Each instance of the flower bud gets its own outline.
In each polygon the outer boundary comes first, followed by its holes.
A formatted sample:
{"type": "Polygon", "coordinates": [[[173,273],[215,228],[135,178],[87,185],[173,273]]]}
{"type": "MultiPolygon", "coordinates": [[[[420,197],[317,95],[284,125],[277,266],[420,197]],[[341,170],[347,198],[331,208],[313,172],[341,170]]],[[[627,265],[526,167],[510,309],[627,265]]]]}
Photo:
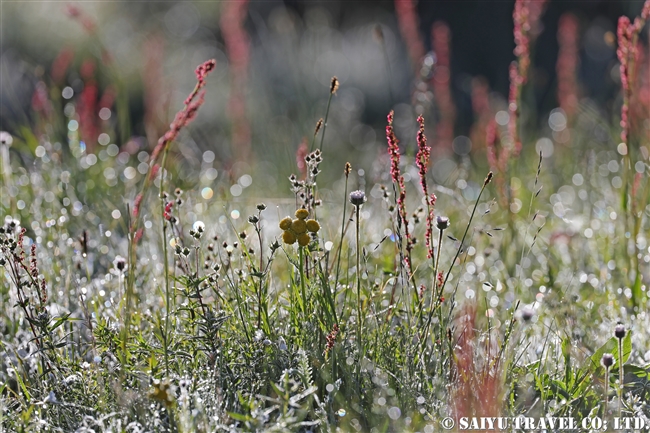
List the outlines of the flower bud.
{"type": "Polygon", "coordinates": [[[609,353],[605,353],[602,357],[601,359],[601,363],[605,368],[609,369],[614,363],[614,359],[613,355],[609,353]]]}
{"type": "Polygon", "coordinates": [[[449,219],[448,217],[438,216],[436,220],[437,228],[442,231],[448,228],[450,224],[449,219]]]}
{"type": "Polygon", "coordinates": [[[619,339],[619,340],[624,338],[626,334],[626,330],[624,325],[620,324],[618,324],[615,328],[614,334],[617,339],[619,339]]]}
{"type": "Polygon", "coordinates": [[[362,191],[358,190],[350,193],[349,198],[350,202],[354,205],[358,207],[365,203],[366,199],[365,193],[362,191]]]}

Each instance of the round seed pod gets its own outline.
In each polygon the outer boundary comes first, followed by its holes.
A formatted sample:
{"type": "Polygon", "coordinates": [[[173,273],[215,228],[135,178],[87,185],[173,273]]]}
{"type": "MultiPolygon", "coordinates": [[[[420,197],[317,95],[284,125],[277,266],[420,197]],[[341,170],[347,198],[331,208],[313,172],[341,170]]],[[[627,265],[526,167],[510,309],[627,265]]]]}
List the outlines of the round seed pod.
{"type": "Polygon", "coordinates": [[[295,217],[302,220],[306,219],[309,215],[309,212],[305,209],[302,208],[295,211],[295,217]]]}
{"type": "Polygon", "coordinates": [[[299,235],[305,233],[307,230],[307,226],[306,222],[302,219],[294,219],[291,225],[291,229],[295,234],[299,235]]]}
{"type": "Polygon", "coordinates": [[[283,242],[287,244],[294,244],[296,241],[296,237],[292,232],[287,230],[283,232],[283,242]]]}
{"type": "Polygon", "coordinates": [[[303,247],[308,245],[311,240],[310,236],[306,233],[304,233],[298,236],[298,244],[303,247]]]}
{"type": "Polygon", "coordinates": [[[286,217],[280,221],[279,226],[282,230],[287,230],[291,227],[292,221],[292,220],[289,216],[286,217]]]}
{"type": "Polygon", "coordinates": [[[306,221],[306,226],[308,231],[314,233],[318,232],[320,229],[320,225],[316,220],[312,219],[306,221]]]}

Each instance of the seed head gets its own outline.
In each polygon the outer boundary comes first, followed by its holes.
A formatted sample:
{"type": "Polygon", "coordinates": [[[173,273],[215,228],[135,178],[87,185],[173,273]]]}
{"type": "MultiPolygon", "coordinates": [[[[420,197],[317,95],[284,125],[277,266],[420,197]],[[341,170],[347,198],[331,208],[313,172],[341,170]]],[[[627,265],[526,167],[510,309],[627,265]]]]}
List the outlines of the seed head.
{"type": "Polygon", "coordinates": [[[309,215],[309,213],[306,209],[302,208],[295,211],[295,217],[302,220],[306,219],[309,215]]]}
{"type": "Polygon", "coordinates": [[[618,324],[615,328],[614,334],[617,339],[619,339],[619,340],[624,338],[626,334],[626,330],[624,325],[622,324],[618,324]]]}
{"type": "Polygon", "coordinates": [[[307,246],[311,240],[310,236],[306,233],[302,233],[304,234],[300,234],[297,239],[298,241],[299,246],[307,246]]]}
{"type": "Polygon", "coordinates": [[[123,272],[126,266],[126,261],[123,257],[118,255],[118,256],[115,257],[114,262],[113,261],[115,267],[119,272],[123,272]]]}
{"type": "Polygon", "coordinates": [[[317,123],[315,128],[314,135],[318,134],[318,133],[321,128],[323,124],[323,120],[324,119],[320,118],[317,123]]]}
{"type": "Polygon", "coordinates": [[[295,243],[297,239],[296,238],[296,237],[292,232],[287,230],[283,232],[283,242],[290,245],[295,243]]]}
{"type": "Polygon", "coordinates": [[[256,206],[259,211],[263,211],[268,207],[263,203],[258,203],[260,204],[256,204],[258,205],[256,206]]]}
{"type": "Polygon", "coordinates": [[[529,307],[524,307],[521,313],[521,315],[522,319],[526,322],[528,322],[531,320],[535,313],[533,309],[529,307]]]}
{"type": "Polygon", "coordinates": [[[339,87],[339,81],[335,75],[331,80],[330,90],[330,94],[335,94],[339,87]]]}
{"type": "Polygon", "coordinates": [[[282,230],[287,230],[291,227],[292,221],[291,217],[288,216],[286,217],[280,221],[279,226],[282,230]]]}
{"type": "Polygon", "coordinates": [[[361,206],[366,201],[366,197],[364,192],[360,190],[357,190],[350,193],[349,198],[350,202],[357,207],[361,206]]]}
{"type": "Polygon", "coordinates": [[[493,172],[491,171],[490,171],[487,176],[484,182],[484,186],[485,186],[491,182],[493,176],[493,172]]]}
{"type": "Polygon", "coordinates": [[[436,220],[437,228],[441,231],[442,231],[448,228],[450,224],[449,219],[448,217],[438,216],[436,220]]]}
{"type": "Polygon", "coordinates": [[[308,231],[314,233],[318,232],[320,230],[320,226],[319,224],[316,220],[312,219],[306,221],[306,226],[308,231]]]}
{"type": "Polygon", "coordinates": [[[13,140],[12,136],[8,133],[4,131],[0,131],[0,144],[5,145],[8,147],[12,145],[13,140]]]}
{"type": "Polygon", "coordinates": [[[614,359],[613,355],[609,353],[605,353],[602,357],[601,359],[601,363],[605,368],[609,369],[614,363],[614,359]]]}
{"type": "Polygon", "coordinates": [[[306,222],[302,219],[294,219],[291,225],[291,229],[295,234],[299,235],[305,233],[307,230],[307,226],[306,222]]]}

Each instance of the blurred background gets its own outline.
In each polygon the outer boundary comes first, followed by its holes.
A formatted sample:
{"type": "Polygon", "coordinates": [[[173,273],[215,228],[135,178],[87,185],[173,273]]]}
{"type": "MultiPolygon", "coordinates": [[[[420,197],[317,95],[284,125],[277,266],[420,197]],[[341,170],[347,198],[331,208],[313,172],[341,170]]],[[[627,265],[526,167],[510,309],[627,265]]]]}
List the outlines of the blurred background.
{"type": "MultiPolygon", "coordinates": [[[[388,111],[395,110],[395,128],[406,154],[415,152],[416,114],[424,113],[434,157],[433,179],[442,184],[450,183],[462,162],[485,167],[484,134],[486,119],[505,112],[509,85],[508,66],[514,59],[512,1],[257,1],[199,2],[113,1],[68,3],[54,2],[3,2],[1,57],[1,128],[28,144],[27,129],[38,142],[44,134],[78,132],[81,151],[136,154],[150,152],[195,84],[194,67],[211,57],[217,60],[216,70],[208,79],[206,100],[195,122],[182,134],[175,149],[181,176],[191,183],[199,180],[197,166],[214,168],[207,179],[252,173],[260,188],[271,191],[292,172],[297,172],[296,153],[303,142],[309,147],[317,120],[325,116],[331,77],[337,75],[341,87],[333,97],[324,142],[326,179],[338,178],[347,159],[368,170],[387,153],[383,129],[388,111]],[[50,119],[49,129],[43,125],[43,118],[50,119]]],[[[531,33],[533,42],[531,74],[524,98],[530,110],[523,120],[531,129],[549,132],[547,147],[571,140],[565,128],[576,105],[591,102],[605,119],[617,115],[620,105],[620,83],[616,53],[616,22],[620,15],[636,16],[643,1],[539,1],[540,22],[531,33]]],[[[240,191],[250,185],[250,178],[240,183],[240,191]]],[[[647,30],[641,36],[647,49],[647,30]]],[[[538,135],[527,140],[536,143],[538,135]]]]}

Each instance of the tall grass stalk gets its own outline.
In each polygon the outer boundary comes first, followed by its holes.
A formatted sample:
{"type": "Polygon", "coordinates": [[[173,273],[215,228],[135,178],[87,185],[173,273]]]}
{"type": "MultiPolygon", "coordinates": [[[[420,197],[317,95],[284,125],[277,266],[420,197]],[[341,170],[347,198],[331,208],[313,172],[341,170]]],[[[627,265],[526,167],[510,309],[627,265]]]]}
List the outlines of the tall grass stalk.
{"type": "Polygon", "coordinates": [[[169,279],[169,269],[167,243],[167,221],[165,217],[165,200],[164,185],[166,165],[169,149],[168,145],[163,154],[160,172],[160,180],[159,195],[161,216],[162,232],[162,242],[164,275],[165,293],[165,319],[163,341],[163,346],[165,366],[165,372],[169,376],[169,328],[171,305],[171,297],[169,279]]]}
{"type": "Polygon", "coordinates": [[[356,251],[357,295],[357,338],[359,349],[359,362],[361,362],[363,355],[362,351],[363,347],[362,340],[362,327],[361,300],[361,279],[360,256],[360,226],[359,222],[360,210],[360,206],[356,206],[356,215],[355,219],[356,227],[356,251]]]}
{"type": "Polygon", "coordinates": [[[618,338],[618,347],[619,381],[619,419],[622,415],[623,401],[624,383],[624,379],[623,356],[623,338],[618,338]]]}
{"type": "Polygon", "coordinates": [[[330,89],[330,93],[326,110],[326,112],[323,124],[323,130],[319,147],[320,151],[322,152],[325,135],[328,119],[331,102],[333,95],[337,92],[339,85],[339,81],[335,75],[331,80],[330,89]]]}
{"type": "Polygon", "coordinates": [[[361,276],[362,276],[360,256],[361,249],[360,240],[360,208],[366,199],[364,191],[357,190],[350,193],[350,202],[355,206],[356,240],[356,263],[357,285],[357,339],[359,354],[359,370],[360,368],[360,363],[363,358],[362,330],[363,322],[362,318],[361,281],[361,276]]]}
{"type": "Polygon", "coordinates": [[[305,247],[299,245],[299,268],[301,293],[302,303],[301,309],[304,317],[306,313],[306,306],[307,300],[306,295],[305,272],[304,251],[305,247]]]}
{"type": "Polygon", "coordinates": [[[346,225],[347,203],[347,195],[349,175],[351,170],[351,166],[348,161],[345,166],[344,172],[345,176],[344,199],[342,216],[341,231],[340,240],[339,245],[337,251],[337,257],[335,285],[334,284],[335,289],[337,288],[339,279],[342,248],[343,239],[344,239],[346,225]]]}
{"type": "MultiPolygon", "coordinates": [[[[421,355],[426,345],[426,340],[434,311],[439,310],[442,299],[442,293],[457,259],[462,249],[468,232],[472,222],[481,197],[486,187],[492,179],[493,173],[490,171],[486,177],[478,196],[474,205],[466,228],[455,255],[450,264],[449,270],[447,272],[444,280],[439,289],[437,290],[435,298],[435,307],[433,304],[430,311],[424,331],[421,335],[421,338],[423,342],[420,353],[421,355]]],[[[439,323],[441,334],[443,331],[442,323],[439,323]]],[[[442,335],[441,336],[441,342],[442,340],[442,335]]]]}

